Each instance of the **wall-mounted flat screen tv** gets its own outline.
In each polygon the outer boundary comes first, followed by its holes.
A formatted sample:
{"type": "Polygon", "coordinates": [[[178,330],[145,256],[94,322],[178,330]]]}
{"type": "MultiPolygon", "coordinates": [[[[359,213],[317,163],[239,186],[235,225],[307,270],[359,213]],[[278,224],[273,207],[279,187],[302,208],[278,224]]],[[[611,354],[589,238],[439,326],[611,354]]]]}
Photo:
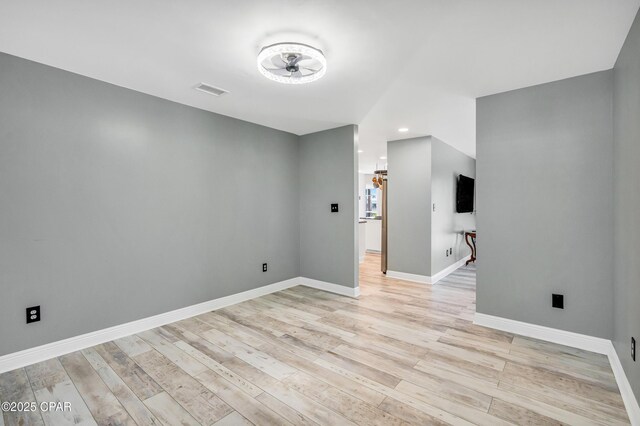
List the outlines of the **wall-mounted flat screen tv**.
{"type": "Polygon", "coordinates": [[[457,213],[466,213],[473,212],[474,206],[474,190],[475,180],[472,178],[463,175],[459,175],[457,185],[456,208],[457,213]]]}

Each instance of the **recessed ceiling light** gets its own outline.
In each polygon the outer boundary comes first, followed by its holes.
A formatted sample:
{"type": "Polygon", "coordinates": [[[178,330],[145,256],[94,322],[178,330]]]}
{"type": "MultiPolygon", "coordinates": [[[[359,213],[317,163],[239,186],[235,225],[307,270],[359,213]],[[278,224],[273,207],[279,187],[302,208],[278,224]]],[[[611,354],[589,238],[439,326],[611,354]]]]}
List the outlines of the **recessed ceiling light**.
{"type": "Polygon", "coordinates": [[[398,132],[404,133],[409,131],[409,129],[405,127],[402,127],[398,129],[398,132]]]}
{"type": "Polygon", "coordinates": [[[358,150],[358,153],[362,153],[365,151],[361,150],[358,150]]]}
{"type": "Polygon", "coordinates": [[[385,160],[388,158],[385,156],[381,156],[380,158],[381,160],[385,160]]]}
{"type": "Polygon", "coordinates": [[[257,59],[257,65],[260,72],[267,78],[280,83],[291,84],[301,84],[313,82],[323,77],[326,72],[327,63],[324,55],[322,51],[306,44],[298,43],[277,43],[263,48],[260,52],[257,59]]]}

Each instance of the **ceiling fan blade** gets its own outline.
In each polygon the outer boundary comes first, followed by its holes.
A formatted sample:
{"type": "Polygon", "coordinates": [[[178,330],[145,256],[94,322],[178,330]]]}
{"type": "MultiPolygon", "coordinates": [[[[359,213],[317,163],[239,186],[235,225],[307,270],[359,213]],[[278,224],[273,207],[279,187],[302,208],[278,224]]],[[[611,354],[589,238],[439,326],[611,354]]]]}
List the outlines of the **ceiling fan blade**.
{"type": "Polygon", "coordinates": [[[303,75],[300,71],[296,71],[291,73],[291,77],[295,78],[299,78],[303,77],[303,75]]]}
{"type": "Polygon", "coordinates": [[[298,61],[297,60],[297,64],[301,66],[305,65],[306,66],[319,66],[321,65],[319,61],[313,58],[306,56],[298,61]]]}
{"type": "Polygon", "coordinates": [[[271,62],[274,63],[272,64],[279,68],[283,68],[287,66],[289,64],[283,60],[280,56],[275,56],[271,58],[271,62]]]}
{"type": "Polygon", "coordinates": [[[306,59],[311,59],[311,57],[304,55],[300,54],[302,55],[296,57],[292,62],[291,60],[291,65],[295,65],[302,61],[306,59]]]}
{"type": "Polygon", "coordinates": [[[307,67],[299,66],[299,69],[303,69],[309,71],[313,73],[316,73],[321,70],[319,69],[315,69],[307,67]]]}
{"type": "Polygon", "coordinates": [[[290,72],[285,69],[281,68],[265,68],[265,70],[266,70],[273,74],[281,76],[289,76],[290,74],[290,72]]]}

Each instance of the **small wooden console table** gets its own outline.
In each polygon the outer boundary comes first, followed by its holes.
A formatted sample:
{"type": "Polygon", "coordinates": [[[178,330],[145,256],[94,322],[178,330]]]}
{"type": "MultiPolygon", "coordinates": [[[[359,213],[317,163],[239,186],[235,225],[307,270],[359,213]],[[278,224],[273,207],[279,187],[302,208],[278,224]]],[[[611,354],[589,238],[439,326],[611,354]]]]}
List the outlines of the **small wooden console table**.
{"type": "Polygon", "coordinates": [[[471,256],[469,260],[465,263],[465,266],[472,262],[476,263],[475,262],[476,258],[476,231],[465,231],[465,240],[468,246],[470,247],[471,251],[471,256]]]}

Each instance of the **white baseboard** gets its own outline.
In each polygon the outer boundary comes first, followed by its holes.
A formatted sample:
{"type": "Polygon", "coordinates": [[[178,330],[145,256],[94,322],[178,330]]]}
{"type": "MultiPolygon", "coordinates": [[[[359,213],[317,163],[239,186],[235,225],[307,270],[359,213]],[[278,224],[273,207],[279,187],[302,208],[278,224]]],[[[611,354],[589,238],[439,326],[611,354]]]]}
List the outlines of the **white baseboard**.
{"type": "Polygon", "coordinates": [[[610,349],[608,356],[617,384],[632,426],[640,426],[640,407],[629,382],[613,344],[610,342],[610,349]]]}
{"type": "Polygon", "coordinates": [[[533,324],[509,319],[480,313],[475,313],[474,324],[504,331],[524,336],[572,347],[602,354],[608,355],[610,351],[610,340],[586,335],[533,324]]]}
{"type": "Polygon", "coordinates": [[[431,277],[431,283],[434,284],[447,276],[466,264],[467,260],[472,256],[468,255],[453,264],[439,272],[435,274],[431,277]]]}
{"type": "Polygon", "coordinates": [[[359,287],[352,288],[300,277],[290,279],[254,289],[205,302],[119,325],[54,342],[6,355],[0,356],[0,373],[6,372],[100,344],[188,318],[269,294],[299,285],[303,285],[330,292],[353,297],[359,297],[359,287]]]}
{"type": "Polygon", "coordinates": [[[364,263],[365,259],[365,256],[360,256],[359,259],[359,263],[364,263]]]}
{"type": "Polygon", "coordinates": [[[356,298],[360,295],[360,291],[359,287],[353,288],[335,284],[304,277],[300,277],[300,285],[309,287],[334,293],[354,298],[356,298]]]}
{"type": "Polygon", "coordinates": [[[387,277],[409,281],[425,284],[434,284],[447,276],[459,268],[465,265],[466,261],[470,258],[470,255],[467,256],[432,276],[421,275],[402,272],[389,270],[386,272],[387,277]]]}
{"type": "Polygon", "coordinates": [[[480,313],[475,313],[474,324],[554,343],[607,355],[617,383],[627,412],[632,426],[640,426],[640,408],[611,340],[586,335],[518,321],[480,313]]]}
{"type": "Polygon", "coordinates": [[[387,270],[386,276],[390,278],[399,279],[407,281],[410,281],[423,284],[432,284],[430,276],[414,274],[391,270],[387,270]]]}
{"type": "Polygon", "coordinates": [[[182,308],[153,316],[62,340],[9,354],[0,357],[0,373],[12,370],[93,346],[178,321],[275,292],[299,285],[299,277],[275,283],[247,291],[182,308]]]}

